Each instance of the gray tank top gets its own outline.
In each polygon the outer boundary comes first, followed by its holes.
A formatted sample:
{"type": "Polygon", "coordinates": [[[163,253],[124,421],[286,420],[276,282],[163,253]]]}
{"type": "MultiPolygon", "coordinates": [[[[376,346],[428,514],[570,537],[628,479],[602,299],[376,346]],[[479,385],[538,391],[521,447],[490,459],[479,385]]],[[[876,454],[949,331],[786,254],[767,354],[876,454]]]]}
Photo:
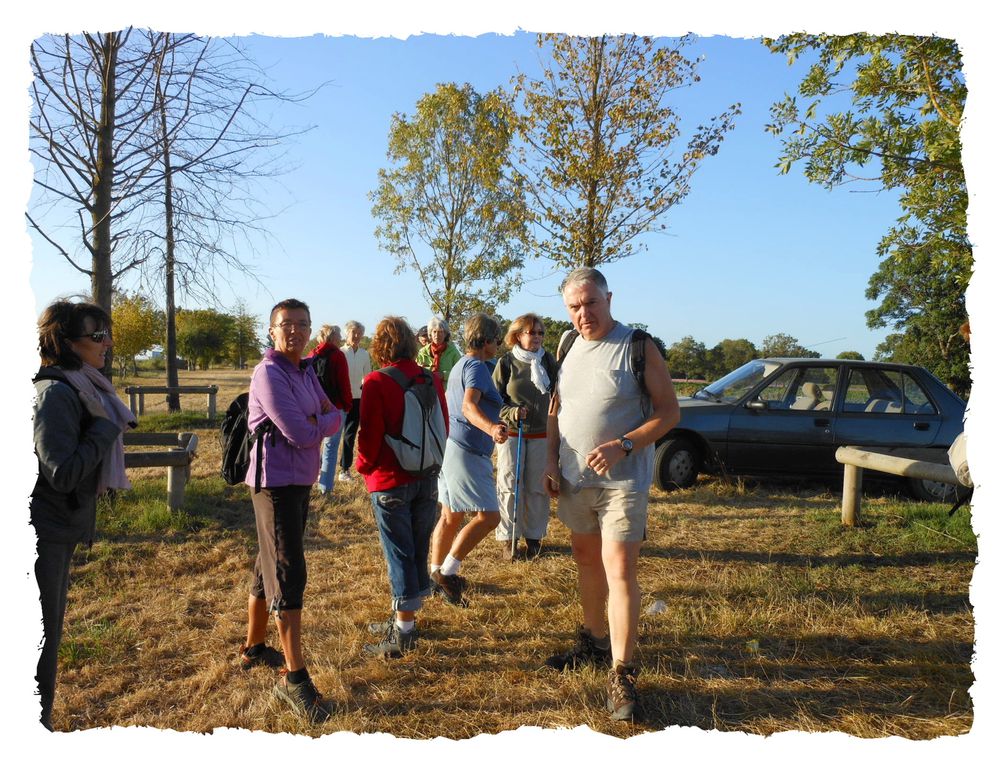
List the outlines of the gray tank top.
{"type": "Polygon", "coordinates": [[[598,445],[621,437],[640,426],[654,412],[649,398],[643,394],[633,374],[631,364],[631,349],[632,329],[617,322],[609,334],[600,340],[593,341],[577,338],[563,360],[558,380],[560,407],[558,415],[560,469],[563,476],[575,489],[586,486],[649,491],[654,459],[654,445],[636,449],[607,473],[600,476],[586,465],[586,455],[598,445]]]}

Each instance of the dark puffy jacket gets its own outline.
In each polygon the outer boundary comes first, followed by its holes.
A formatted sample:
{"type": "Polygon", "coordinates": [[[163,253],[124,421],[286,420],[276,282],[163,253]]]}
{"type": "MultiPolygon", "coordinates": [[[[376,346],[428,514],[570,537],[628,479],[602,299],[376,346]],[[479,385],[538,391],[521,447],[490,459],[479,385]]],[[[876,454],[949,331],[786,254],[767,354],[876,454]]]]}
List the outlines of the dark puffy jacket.
{"type": "Polygon", "coordinates": [[[85,410],[75,390],[67,383],[50,379],[36,381],[36,399],[33,418],[35,452],[38,458],[39,474],[30,499],[31,522],[41,540],[66,543],[93,541],[95,533],[96,493],[101,460],[118,436],[119,428],[109,419],[91,417],[85,410]]]}

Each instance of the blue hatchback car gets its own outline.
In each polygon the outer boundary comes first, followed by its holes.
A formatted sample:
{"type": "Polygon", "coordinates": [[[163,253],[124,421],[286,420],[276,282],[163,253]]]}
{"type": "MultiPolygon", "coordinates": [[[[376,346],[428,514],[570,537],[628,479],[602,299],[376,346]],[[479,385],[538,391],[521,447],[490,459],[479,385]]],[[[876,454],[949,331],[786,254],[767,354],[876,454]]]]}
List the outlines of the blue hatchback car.
{"type": "MultiPolygon", "coordinates": [[[[965,402],[925,369],[917,366],[866,361],[796,358],[770,358],[751,361],[689,397],[680,397],[681,421],[657,443],[653,482],[664,490],[692,486],[700,472],[746,475],[771,475],[830,479],[842,477],[842,467],[834,457],[839,446],[906,447],[946,451],[964,426],[965,402]]],[[[906,479],[912,493],[919,498],[944,501],[954,494],[954,486],[917,479],[906,479]]]]}

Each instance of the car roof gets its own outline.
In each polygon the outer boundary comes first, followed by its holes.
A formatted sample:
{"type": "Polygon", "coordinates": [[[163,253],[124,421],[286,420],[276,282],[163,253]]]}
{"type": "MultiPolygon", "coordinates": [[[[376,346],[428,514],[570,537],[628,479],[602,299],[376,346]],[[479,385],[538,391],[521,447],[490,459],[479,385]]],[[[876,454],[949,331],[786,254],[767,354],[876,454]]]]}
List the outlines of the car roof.
{"type": "Polygon", "coordinates": [[[783,364],[798,363],[816,363],[845,364],[853,366],[863,366],[899,369],[905,368],[926,369],[917,365],[900,363],[852,359],[820,358],[800,357],[767,357],[758,360],[775,362],[783,364]]]}

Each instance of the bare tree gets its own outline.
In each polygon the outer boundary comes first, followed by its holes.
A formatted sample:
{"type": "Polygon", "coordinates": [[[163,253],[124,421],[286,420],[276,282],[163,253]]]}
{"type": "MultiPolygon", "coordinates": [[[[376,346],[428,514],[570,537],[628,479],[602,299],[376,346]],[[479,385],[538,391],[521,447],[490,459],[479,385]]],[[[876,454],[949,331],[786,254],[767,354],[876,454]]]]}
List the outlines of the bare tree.
{"type": "MultiPolygon", "coordinates": [[[[265,112],[262,106],[303,100],[311,94],[278,93],[265,85],[265,74],[234,42],[218,39],[148,32],[148,47],[156,52],[153,93],[159,172],[151,186],[157,190],[151,205],[152,227],[142,235],[151,251],[161,255],[144,262],[144,279],[164,284],[166,317],[166,381],[169,386],[178,385],[175,290],[212,304],[219,304],[218,277],[238,272],[257,280],[253,264],[248,259],[270,235],[265,223],[275,214],[260,200],[277,198],[275,194],[262,194],[261,183],[284,173],[282,143],[306,129],[278,128],[256,116],[265,112]]],[[[170,412],[179,409],[178,396],[170,393],[167,401],[170,412]]]]}
{"type": "Polygon", "coordinates": [[[130,30],[108,33],[41,37],[31,45],[33,107],[30,119],[30,152],[36,160],[35,185],[40,194],[32,210],[43,216],[26,213],[30,225],[80,272],[90,278],[92,300],[111,312],[113,284],[119,276],[142,263],[146,255],[142,241],[129,236],[131,224],[141,213],[144,199],[140,189],[153,164],[147,130],[151,113],[150,80],[153,52],[145,46],[132,44],[137,36],[130,30]],[[60,229],[70,225],[78,232],[72,238],[79,246],[65,246],[65,232],[60,229]]]}

